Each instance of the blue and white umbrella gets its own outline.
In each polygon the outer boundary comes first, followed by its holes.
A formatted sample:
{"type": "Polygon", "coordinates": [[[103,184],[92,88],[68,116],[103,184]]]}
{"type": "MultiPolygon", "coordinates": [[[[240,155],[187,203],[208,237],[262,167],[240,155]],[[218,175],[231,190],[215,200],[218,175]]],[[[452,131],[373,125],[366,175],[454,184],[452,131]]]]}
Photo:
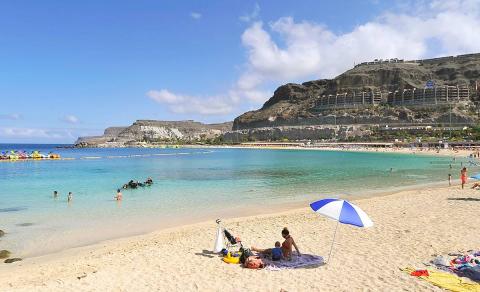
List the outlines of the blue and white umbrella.
{"type": "Polygon", "coordinates": [[[334,199],[330,198],[317,201],[310,204],[310,206],[315,212],[323,215],[337,221],[333,239],[327,262],[329,261],[335,239],[336,233],[338,227],[338,223],[348,224],[359,227],[369,227],[373,226],[373,223],[366,213],[357,206],[345,200],[339,199],[334,199]]]}

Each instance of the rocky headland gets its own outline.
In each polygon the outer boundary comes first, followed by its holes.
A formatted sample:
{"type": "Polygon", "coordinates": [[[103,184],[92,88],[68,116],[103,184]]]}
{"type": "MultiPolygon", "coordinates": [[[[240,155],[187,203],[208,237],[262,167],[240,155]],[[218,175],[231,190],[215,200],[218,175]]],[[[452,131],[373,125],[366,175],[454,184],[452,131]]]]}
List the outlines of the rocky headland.
{"type": "Polygon", "coordinates": [[[75,143],[75,147],[129,147],[142,146],[156,144],[183,143],[194,143],[198,142],[207,143],[222,138],[222,134],[232,129],[232,122],[213,124],[205,124],[189,120],[185,121],[167,121],[145,120],[138,120],[130,126],[126,127],[113,127],[107,128],[102,136],[83,137],[79,137],[75,143]]]}

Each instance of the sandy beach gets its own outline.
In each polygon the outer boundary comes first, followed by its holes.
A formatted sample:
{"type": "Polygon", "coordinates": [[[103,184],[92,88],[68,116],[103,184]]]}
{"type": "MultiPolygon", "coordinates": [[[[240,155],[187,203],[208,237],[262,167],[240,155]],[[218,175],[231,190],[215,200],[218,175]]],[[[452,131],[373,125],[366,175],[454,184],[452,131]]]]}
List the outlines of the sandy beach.
{"type": "MultiPolygon", "coordinates": [[[[480,205],[480,191],[468,189],[463,190],[456,186],[399,192],[392,195],[363,199],[355,201],[374,221],[374,228],[364,229],[340,225],[337,235],[333,258],[330,263],[317,268],[274,271],[245,269],[239,266],[222,263],[221,258],[209,252],[213,247],[216,224],[212,221],[154,232],[149,234],[110,241],[40,257],[26,259],[21,262],[0,265],[0,291],[204,291],[342,291],[370,290],[379,291],[442,291],[430,284],[401,272],[400,268],[410,266],[422,269],[435,255],[480,248],[480,238],[474,228],[480,224],[478,209],[480,205]]],[[[302,253],[327,256],[335,225],[334,221],[315,214],[308,207],[279,213],[224,220],[224,224],[233,234],[241,237],[245,245],[271,247],[276,240],[281,240],[280,231],[285,225],[289,228],[302,253]]]]}
{"type": "Polygon", "coordinates": [[[249,149],[287,150],[300,150],[323,151],[359,152],[378,153],[394,153],[399,154],[422,155],[439,156],[456,158],[467,157],[478,152],[473,149],[451,149],[453,148],[442,149],[424,148],[426,149],[418,148],[396,147],[388,147],[384,148],[378,147],[361,147],[357,146],[353,147],[337,147],[333,146],[325,147],[316,147],[312,146],[306,147],[291,147],[269,146],[260,146],[238,145],[216,145],[212,146],[200,145],[182,145],[182,147],[189,148],[205,148],[209,149],[220,148],[249,149]]]}

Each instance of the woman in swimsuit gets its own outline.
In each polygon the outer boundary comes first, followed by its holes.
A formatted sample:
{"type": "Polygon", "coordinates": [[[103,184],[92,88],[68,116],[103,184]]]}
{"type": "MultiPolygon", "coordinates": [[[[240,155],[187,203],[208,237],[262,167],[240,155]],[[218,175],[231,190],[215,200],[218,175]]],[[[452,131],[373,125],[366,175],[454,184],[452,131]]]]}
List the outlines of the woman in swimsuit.
{"type": "Polygon", "coordinates": [[[298,256],[301,256],[301,254],[293,238],[290,236],[289,231],[286,227],[282,230],[282,236],[285,240],[282,244],[282,249],[284,258],[290,259],[292,254],[292,246],[296,249],[298,256]]]}
{"type": "MultiPolygon", "coordinates": [[[[296,248],[297,254],[298,256],[302,256],[293,238],[289,233],[289,230],[285,227],[282,231],[282,237],[285,239],[281,246],[282,251],[284,259],[291,259],[292,253],[292,247],[296,248]]],[[[273,249],[260,249],[255,247],[251,247],[251,250],[265,254],[271,254],[272,250],[273,249]]]]}
{"type": "Polygon", "coordinates": [[[464,186],[467,182],[467,171],[466,167],[463,167],[461,171],[461,186],[463,190],[464,188],[464,186]]]}

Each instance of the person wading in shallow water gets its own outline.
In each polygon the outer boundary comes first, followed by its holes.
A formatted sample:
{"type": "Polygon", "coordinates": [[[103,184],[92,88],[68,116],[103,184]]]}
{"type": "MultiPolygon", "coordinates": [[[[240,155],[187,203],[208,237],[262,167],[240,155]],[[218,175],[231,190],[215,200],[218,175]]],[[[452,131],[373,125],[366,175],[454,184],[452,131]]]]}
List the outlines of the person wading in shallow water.
{"type": "Polygon", "coordinates": [[[467,182],[467,171],[466,167],[463,167],[460,173],[461,185],[462,189],[464,189],[464,186],[467,182]]]}
{"type": "Polygon", "coordinates": [[[117,201],[121,201],[123,197],[123,196],[119,188],[117,191],[117,195],[113,198],[117,201]]]}

